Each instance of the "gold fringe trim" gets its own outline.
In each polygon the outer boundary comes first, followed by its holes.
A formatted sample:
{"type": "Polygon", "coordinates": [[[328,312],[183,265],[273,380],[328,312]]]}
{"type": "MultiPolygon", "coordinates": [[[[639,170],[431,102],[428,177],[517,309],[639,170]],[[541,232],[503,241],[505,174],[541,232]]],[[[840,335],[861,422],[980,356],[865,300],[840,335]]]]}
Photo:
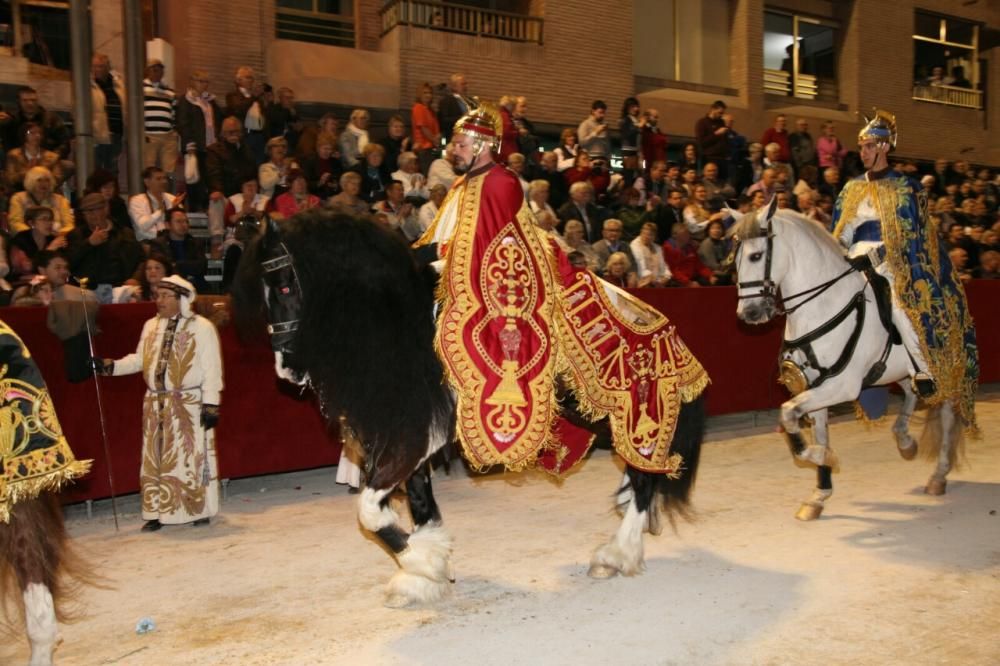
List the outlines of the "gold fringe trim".
{"type": "Polygon", "coordinates": [[[10,509],[19,502],[36,498],[40,493],[48,491],[58,492],[63,486],[88,473],[92,465],[93,460],[74,460],[62,468],[49,473],[41,477],[15,482],[8,487],[6,496],[0,503],[0,523],[8,523],[10,514],[10,509]]]}

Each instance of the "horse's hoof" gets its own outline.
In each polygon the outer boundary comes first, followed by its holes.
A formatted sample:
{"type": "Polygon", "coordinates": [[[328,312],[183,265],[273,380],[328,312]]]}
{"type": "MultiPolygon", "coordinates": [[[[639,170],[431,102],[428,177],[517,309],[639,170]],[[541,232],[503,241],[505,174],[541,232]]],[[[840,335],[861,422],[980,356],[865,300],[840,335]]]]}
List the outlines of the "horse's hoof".
{"type": "Polygon", "coordinates": [[[388,608],[398,609],[405,608],[414,603],[413,599],[405,595],[399,594],[389,594],[385,599],[384,606],[388,608]]]}
{"type": "Polygon", "coordinates": [[[946,494],[946,480],[944,479],[931,478],[928,482],[925,488],[925,493],[932,496],[940,496],[946,494]]]}
{"type": "Polygon", "coordinates": [[[588,571],[588,576],[595,579],[607,579],[615,577],[619,572],[616,568],[601,564],[592,564],[588,571]]]}
{"type": "Polygon", "coordinates": [[[897,449],[902,459],[909,461],[914,459],[917,455],[918,451],[918,446],[916,442],[911,439],[910,441],[910,445],[906,447],[902,447],[897,442],[897,449]]]}
{"type": "Polygon", "coordinates": [[[804,521],[810,521],[818,519],[821,515],[823,510],[823,506],[818,504],[804,503],[796,513],[795,516],[797,520],[804,521]]]}

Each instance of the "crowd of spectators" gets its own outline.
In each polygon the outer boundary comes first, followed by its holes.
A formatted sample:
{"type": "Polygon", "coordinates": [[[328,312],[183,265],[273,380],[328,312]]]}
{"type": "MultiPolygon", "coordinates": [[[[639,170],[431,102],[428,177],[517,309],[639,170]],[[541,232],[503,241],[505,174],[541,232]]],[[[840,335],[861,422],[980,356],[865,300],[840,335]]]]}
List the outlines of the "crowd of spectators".
{"type": "MultiPolygon", "coordinates": [[[[118,189],[128,92],[106,56],[96,53],[91,63],[97,167],[86,183],[86,194],[71,203],[73,136],[59,116],[41,107],[37,92],[27,86],[17,92],[17,110],[0,114],[0,135],[5,153],[2,206],[5,233],[0,238],[0,285],[7,301],[36,303],[60,297],[64,285],[82,284],[100,302],[147,300],[160,277],[176,273],[204,288],[209,258],[224,260],[222,285],[228,284],[243,248],[267,216],[280,220],[317,205],[368,216],[412,242],[428,229],[457,175],[448,141],[455,121],[474,105],[464,75],[453,74],[445,86],[420,85],[410,111],[391,115],[381,136],[372,136],[370,111],[354,108],[343,126],[332,112],[309,124],[300,118],[293,89],[260,83],[252,67],[238,67],[230,90],[217,97],[205,71],[194,70],[183,93],[166,86],[162,61],[149,60],[143,85],[143,192],[125,200],[118,189]],[[211,238],[205,244],[190,233],[188,212],[207,213],[211,238]]],[[[528,98],[506,95],[498,101],[503,136],[498,158],[519,176],[535,220],[576,263],[623,287],[706,286],[732,284],[727,230],[737,218],[776,200],[779,207],[794,209],[831,230],[834,203],[845,181],[863,172],[858,157],[838,140],[833,122],[824,123],[815,139],[806,119],[778,115],[757,142],[739,133],[723,101],[713,103],[692,128],[693,141],[674,146],[659,126],[659,111],[627,97],[616,119],[604,101],[594,100],[577,127],[566,127],[549,151],[528,116],[528,98]],[[612,169],[612,156],[621,156],[621,167],[612,169]]],[[[928,208],[963,279],[998,277],[998,181],[988,169],[973,170],[967,162],[938,160],[928,174],[907,160],[893,166],[921,183],[928,196],[928,208]]]]}

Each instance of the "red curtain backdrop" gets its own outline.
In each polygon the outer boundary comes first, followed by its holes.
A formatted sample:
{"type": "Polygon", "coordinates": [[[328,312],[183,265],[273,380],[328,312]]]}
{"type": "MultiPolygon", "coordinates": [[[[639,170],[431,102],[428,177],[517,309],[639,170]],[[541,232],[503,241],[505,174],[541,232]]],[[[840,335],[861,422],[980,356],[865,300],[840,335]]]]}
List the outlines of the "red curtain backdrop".
{"type": "MultiPolygon", "coordinates": [[[[231,325],[220,328],[225,378],[221,421],[217,430],[221,477],[234,478],[337,464],[340,446],[336,432],[328,433],[311,394],[277,379],[272,354],[264,336],[248,343],[239,339],[231,325]]],[[[781,341],[782,319],[763,326],[748,326],[736,319],[736,289],[730,287],[635,290],[638,296],[667,315],[713,379],[706,393],[710,415],[776,407],[788,396],[777,382],[777,356],[781,341]]],[[[109,497],[107,465],[103,448],[94,379],[75,385],[66,382],[61,342],[46,328],[44,308],[3,308],[0,316],[19,333],[33,354],[49,386],[64,431],[77,457],[95,459],[93,472],[67,490],[66,501],[109,497]]],[[[120,494],[138,491],[143,381],[137,376],[99,379],[116,491],[120,494]]],[[[1000,281],[974,281],[966,287],[977,330],[983,383],[1000,381],[1000,281]]],[[[134,351],[144,322],[156,313],[152,304],[102,306],[99,316],[100,334],[94,339],[98,357],[117,358],[134,351]]]]}

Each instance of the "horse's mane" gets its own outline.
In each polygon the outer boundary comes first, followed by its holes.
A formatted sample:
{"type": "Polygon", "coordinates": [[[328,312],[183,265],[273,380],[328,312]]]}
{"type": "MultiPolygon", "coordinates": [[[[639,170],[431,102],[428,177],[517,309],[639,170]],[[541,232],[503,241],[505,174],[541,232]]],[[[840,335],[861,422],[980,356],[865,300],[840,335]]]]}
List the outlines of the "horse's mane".
{"type": "MultiPolygon", "coordinates": [[[[791,209],[777,209],[770,223],[775,224],[790,226],[805,233],[815,244],[825,247],[838,255],[844,255],[844,249],[829,232],[817,222],[791,209]]],[[[742,239],[747,239],[761,237],[764,233],[759,216],[767,214],[765,207],[758,212],[746,215],[733,226],[732,234],[742,239]]]]}
{"type": "Polygon", "coordinates": [[[442,366],[433,348],[433,294],[403,239],[365,218],[316,210],[297,215],[282,225],[281,237],[293,258],[304,297],[299,332],[295,345],[296,364],[306,370],[327,418],[333,420],[344,414],[359,436],[366,452],[370,484],[376,487],[398,482],[414,469],[426,452],[430,427],[451,422],[452,397],[444,384],[442,366]]]}

